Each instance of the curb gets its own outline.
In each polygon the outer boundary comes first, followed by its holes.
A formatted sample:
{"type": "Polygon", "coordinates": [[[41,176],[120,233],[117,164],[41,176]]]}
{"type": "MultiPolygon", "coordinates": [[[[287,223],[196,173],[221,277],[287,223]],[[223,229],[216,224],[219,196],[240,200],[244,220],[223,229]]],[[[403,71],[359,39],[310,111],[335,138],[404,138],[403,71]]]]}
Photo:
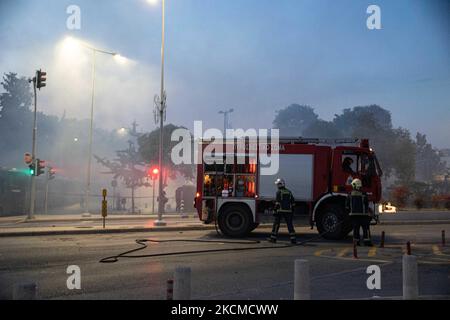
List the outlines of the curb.
{"type": "MultiPolygon", "coordinates": [[[[93,221],[102,221],[104,218],[96,216],[88,217],[84,218],[80,216],[80,218],[58,219],[59,218],[53,219],[39,219],[39,218],[31,220],[27,220],[26,218],[22,218],[21,220],[13,222],[7,222],[12,224],[17,223],[17,224],[24,223],[41,223],[64,222],[70,222],[93,221]]],[[[108,215],[107,220],[119,221],[134,220],[140,220],[157,219],[157,216],[152,216],[148,215],[148,216],[143,215],[143,216],[119,217],[114,217],[114,215],[108,215]]],[[[192,215],[192,217],[189,213],[187,218],[182,218],[181,215],[165,215],[163,219],[198,219],[198,215],[192,215]]]]}
{"type": "Polygon", "coordinates": [[[59,235],[79,235],[102,234],[125,233],[152,232],[175,231],[173,232],[182,231],[211,230],[215,230],[215,225],[200,225],[198,226],[190,226],[168,227],[146,227],[107,229],[100,229],[58,230],[27,231],[0,232],[0,238],[5,237],[15,237],[36,236],[59,235]]]}
{"type": "MultiPolygon", "coordinates": [[[[0,232],[0,238],[7,237],[16,237],[39,236],[66,235],[83,235],[106,234],[112,234],[148,232],[158,232],[171,231],[175,232],[186,231],[211,230],[215,230],[215,225],[200,225],[196,226],[186,226],[152,227],[134,227],[128,228],[106,229],[86,229],[56,230],[28,231],[0,232]]],[[[263,229],[272,228],[271,224],[265,224],[257,227],[263,229]]]]}
{"type": "Polygon", "coordinates": [[[418,220],[412,220],[410,221],[381,221],[377,224],[380,225],[427,225],[446,224],[450,224],[450,220],[426,220],[422,221],[418,220]]]}
{"type": "MultiPolygon", "coordinates": [[[[133,227],[127,228],[105,229],[80,229],[58,230],[22,231],[0,232],[0,238],[5,237],[14,237],[37,236],[66,235],[73,235],[106,234],[111,234],[149,232],[158,232],[171,231],[175,232],[186,231],[211,230],[215,230],[215,224],[211,224],[209,225],[173,226],[157,227],[133,227]]],[[[427,225],[450,224],[450,220],[430,220],[428,221],[391,221],[381,222],[377,225],[427,225]]],[[[257,229],[268,229],[272,228],[272,223],[265,223],[260,225],[257,229]]],[[[306,227],[309,225],[295,225],[295,227],[306,227]]]]}

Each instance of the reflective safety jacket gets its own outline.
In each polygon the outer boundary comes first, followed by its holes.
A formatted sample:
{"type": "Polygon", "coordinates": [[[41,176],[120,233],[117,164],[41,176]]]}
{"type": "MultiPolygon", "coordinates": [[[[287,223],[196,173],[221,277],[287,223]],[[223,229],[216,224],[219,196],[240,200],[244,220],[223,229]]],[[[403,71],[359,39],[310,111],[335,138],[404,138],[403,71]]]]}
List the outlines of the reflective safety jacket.
{"type": "Polygon", "coordinates": [[[362,192],[357,190],[353,190],[348,196],[346,202],[346,207],[348,211],[350,216],[370,216],[369,209],[368,198],[366,194],[362,192]]]}
{"type": "Polygon", "coordinates": [[[282,187],[277,191],[276,196],[276,205],[275,207],[278,213],[292,213],[293,211],[293,206],[295,202],[295,200],[291,191],[284,187],[282,187]]]}

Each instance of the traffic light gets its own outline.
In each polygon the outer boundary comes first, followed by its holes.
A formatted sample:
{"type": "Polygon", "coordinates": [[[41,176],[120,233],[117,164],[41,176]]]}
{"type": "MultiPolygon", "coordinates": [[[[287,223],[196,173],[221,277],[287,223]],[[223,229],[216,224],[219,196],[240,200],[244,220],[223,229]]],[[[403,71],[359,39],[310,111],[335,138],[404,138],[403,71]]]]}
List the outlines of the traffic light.
{"type": "Polygon", "coordinates": [[[151,168],[150,168],[149,172],[149,176],[150,176],[152,180],[156,180],[158,177],[159,172],[159,168],[157,167],[153,167],[151,168]]]}
{"type": "Polygon", "coordinates": [[[36,73],[36,79],[37,83],[36,86],[40,91],[40,87],[41,88],[46,86],[45,80],[46,82],[46,77],[47,73],[43,71],[39,70],[36,73]]]}
{"type": "Polygon", "coordinates": [[[48,179],[51,180],[55,179],[56,170],[54,168],[50,167],[49,166],[48,175],[48,179]]]}
{"type": "Polygon", "coordinates": [[[29,175],[31,176],[35,175],[35,164],[33,163],[28,166],[29,168],[29,175]]]}
{"type": "Polygon", "coordinates": [[[46,173],[44,172],[45,166],[45,161],[38,159],[36,161],[37,166],[36,170],[36,174],[34,175],[39,176],[41,176],[39,175],[46,173]]]}

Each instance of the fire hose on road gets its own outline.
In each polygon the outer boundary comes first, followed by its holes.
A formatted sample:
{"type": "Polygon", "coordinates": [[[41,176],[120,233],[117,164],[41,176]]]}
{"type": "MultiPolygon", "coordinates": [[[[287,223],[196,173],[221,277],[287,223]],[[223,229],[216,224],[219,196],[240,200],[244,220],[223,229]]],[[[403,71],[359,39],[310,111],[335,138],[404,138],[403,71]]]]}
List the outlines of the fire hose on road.
{"type": "Polygon", "coordinates": [[[101,263],[115,263],[121,258],[150,258],[166,256],[173,256],[203,253],[224,252],[239,251],[260,250],[265,250],[286,248],[290,248],[302,245],[313,241],[322,240],[323,235],[331,231],[326,231],[316,237],[293,244],[280,245],[262,246],[253,246],[262,243],[258,240],[237,241],[215,240],[189,239],[173,239],[165,240],[143,239],[134,240],[140,247],[112,256],[104,258],[99,261],[101,263]],[[250,247],[227,248],[215,249],[181,251],[164,253],[158,253],[142,255],[130,255],[143,250],[147,248],[149,243],[169,243],[171,242],[179,242],[202,243],[208,243],[212,244],[216,243],[223,244],[235,244],[254,245],[250,247]]]}

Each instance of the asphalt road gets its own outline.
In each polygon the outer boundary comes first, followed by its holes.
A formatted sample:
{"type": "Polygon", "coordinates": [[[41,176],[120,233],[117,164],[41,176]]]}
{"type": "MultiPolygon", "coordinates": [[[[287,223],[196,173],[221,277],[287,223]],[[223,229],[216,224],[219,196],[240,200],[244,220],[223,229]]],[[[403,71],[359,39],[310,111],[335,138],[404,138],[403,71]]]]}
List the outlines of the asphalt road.
{"type": "MultiPolygon", "coordinates": [[[[147,237],[142,233],[95,235],[26,237],[16,238],[3,238],[0,243],[0,299],[11,299],[13,285],[29,281],[38,283],[39,299],[165,299],[166,280],[172,277],[175,267],[179,265],[188,266],[192,268],[192,299],[293,299],[293,285],[294,259],[302,258],[310,261],[312,299],[362,299],[377,296],[386,298],[402,296],[401,258],[405,241],[411,241],[413,254],[418,255],[420,294],[427,297],[450,298],[450,247],[440,247],[441,229],[450,235],[450,224],[426,225],[376,226],[372,230],[373,237],[376,243],[382,230],[386,231],[386,248],[359,248],[359,260],[352,257],[351,239],[337,242],[318,240],[316,231],[298,227],[299,241],[312,240],[301,246],[283,248],[279,247],[287,243],[287,234],[282,235],[278,244],[274,246],[264,241],[268,234],[266,230],[255,231],[247,241],[262,240],[259,244],[241,244],[174,242],[154,244],[135,254],[148,254],[245,247],[253,248],[272,247],[265,249],[140,258],[122,258],[117,263],[101,264],[99,259],[138,247],[133,240],[147,237]],[[381,290],[368,290],[366,286],[367,277],[366,268],[375,264],[381,267],[381,290]],[[81,290],[69,290],[66,286],[67,277],[66,270],[69,265],[78,265],[81,269],[81,290]]],[[[157,240],[185,239],[224,240],[213,231],[161,232],[147,236],[157,240]]]]}
{"type": "Polygon", "coordinates": [[[400,211],[394,214],[384,213],[380,216],[380,220],[388,222],[389,221],[416,221],[435,220],[433,221],[440,220],[450,220],[450,210],[436,211],[438,210],[428,211],[422,210],[424,211],[400,211]]]}

